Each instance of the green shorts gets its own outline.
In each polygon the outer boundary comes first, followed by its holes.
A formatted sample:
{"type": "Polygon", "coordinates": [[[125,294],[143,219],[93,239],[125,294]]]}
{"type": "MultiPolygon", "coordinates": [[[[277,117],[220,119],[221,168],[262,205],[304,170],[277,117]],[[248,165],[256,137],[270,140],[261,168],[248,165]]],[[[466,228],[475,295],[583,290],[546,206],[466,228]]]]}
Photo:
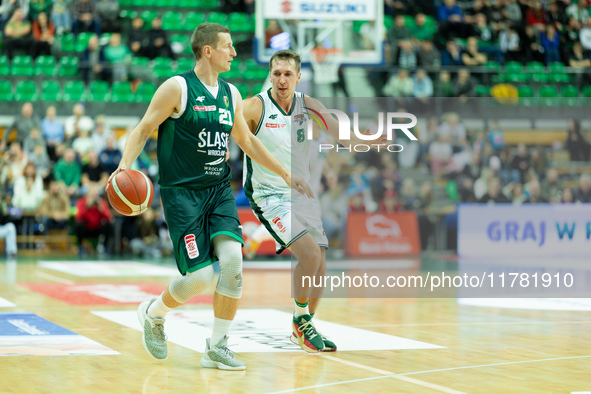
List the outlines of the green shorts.
{"type": "Polygon", "coordinates": [[[229,182],[222,183],[205,189],[193,189],[161,187],[160,192],[166,221],[174,247],[177,266],[182,275],[192,272],[211,264],[215,261],[215,255],[212,240],[216,235],[226,235],[235,239],[243,244],[242,231],[231,186],[229,182]]]}

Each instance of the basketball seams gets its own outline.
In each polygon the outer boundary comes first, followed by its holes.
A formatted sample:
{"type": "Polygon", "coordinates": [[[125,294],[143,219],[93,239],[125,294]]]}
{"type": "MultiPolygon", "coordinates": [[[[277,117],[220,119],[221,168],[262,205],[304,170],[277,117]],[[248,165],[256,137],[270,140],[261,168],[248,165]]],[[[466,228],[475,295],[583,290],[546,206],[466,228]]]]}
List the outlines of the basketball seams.
{"type": "MultiPolygon", "coordinates": [[[[138,203],[134,205],[142,206],[141,200],[139,195],[139,191],[138,191],[134,181],[132,177],[127,170],[124,170],[124,172],[128,177],[132,186],[135,191],[137,198],[138,203]]],[[[144,175],[141,171],[139,172],[143,175],[144,175]]]]}
{"type": "Polygon", "coordinates": [[[112,181],[113,190],[114,190],[116,194],[121,200],[125,205],[131,209],[131,215],[136,215],[137,211],[133,208],[137,207],[137,204],[133,204],[121,191],[117,183],[117,177],[114,177],[112,181]]]}
{"type": "Polygon", "coordinates": [[[146,196],[144,201],[140,205],[140,209],[142,212],[146,210],[148,208],[152,192],[152,186],[151,182],[147,176],[142,172],[139,173],[143,176],[143,177],[146,183],[146,196]]]}
{"type": "Polygon", "coordinates": [[[111,204],[117,211],[126,216],[136,216],[146,211],[152,202],[154,194],[154,188],[150,179],[142,171],[126,170],[118,174],[113,178],[108,188],[108,193],[111,204]],[[125,176],[121,175],[125,172],[125,176]],[[128,182],[132,183],[129,186],[128,182]]]}

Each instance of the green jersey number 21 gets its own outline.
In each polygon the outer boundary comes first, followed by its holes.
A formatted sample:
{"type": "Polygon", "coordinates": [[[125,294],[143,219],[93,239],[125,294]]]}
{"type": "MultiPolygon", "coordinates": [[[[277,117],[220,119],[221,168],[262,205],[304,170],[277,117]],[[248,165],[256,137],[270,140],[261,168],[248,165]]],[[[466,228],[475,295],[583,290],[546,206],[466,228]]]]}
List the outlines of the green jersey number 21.
{"type": "Polygon", "coordinates": [[[219,123],[221,124],[225,124],[230,126],[234,125],[233,124],[231,117],[231,113],[230,111],[225,109],[219,108],[220,115],[219,118],[219,123]]]}

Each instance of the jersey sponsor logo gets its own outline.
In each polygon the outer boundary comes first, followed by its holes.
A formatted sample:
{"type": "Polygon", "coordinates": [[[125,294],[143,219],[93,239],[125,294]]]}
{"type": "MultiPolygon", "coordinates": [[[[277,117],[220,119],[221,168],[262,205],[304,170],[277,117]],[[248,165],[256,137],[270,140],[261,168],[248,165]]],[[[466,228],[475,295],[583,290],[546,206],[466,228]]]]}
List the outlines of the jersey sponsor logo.
{"type": "Polygon", "coordinates": [[[207,131],[204,127],[201,132],[199,132],[198,136],[199,142],[196,146],[201,149],[207,148],[211,148],[220,150],[224,150],[227,148],[228,138],[228,134],[224,132],[215,132],[207,131]]]}
{"type": "Polygon", "coordinates": [[[283,224],[280,219],[280,217],[275,217],[272,221],[278,228],[280,233],[285,233],[287,229],[283,224]]]}
{"type": "Polygon", "coordinates": [[[199,102],[203,102],[205,100],[205,96],[200,96],[196,98],[196,101],[199,102]]]}
{"type": "Polygon", "coordinates": [[[199,256],[199,253],[195,239],[195,235],[193,234],[188,234],[184,238],[188,255],[190,259],[194,259],[199,256]]]}
{"type": "Polygon", "coordinates": [[[215,105],[209,106],[204,106],[194,105],[193,108],[196,111],[202,112],[203,111],[209,112],[214,111],[217,109],[215,105]]]}
{"type": "Polygon", "coordinates": [[[216,160],[205,164],[206,166],[210,165],[208,166],[213,166],[219,164],[223,162],[225,158],[223,157],[220,158],[216,160]]]}
{"type": "Polygon", "coordinates": [[[273,114],[269,116],[269,119],[276,119],[278,115],[277,114],[273,114]]]}
{"type": "Polygon", "coordinates": [[[264,125],[268,128],[282,128],[286,126],[286,124],[274,123],[267,123],[264,125]]]}

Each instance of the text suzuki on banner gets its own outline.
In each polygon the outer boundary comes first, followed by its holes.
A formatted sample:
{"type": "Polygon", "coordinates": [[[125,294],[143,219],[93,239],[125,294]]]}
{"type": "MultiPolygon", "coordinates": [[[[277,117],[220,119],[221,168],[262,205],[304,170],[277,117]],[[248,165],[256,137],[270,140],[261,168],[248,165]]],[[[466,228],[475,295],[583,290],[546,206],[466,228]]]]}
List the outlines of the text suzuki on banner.
{"type": "Polygon", "coordinates": [[[525,256],[529,257],[566,256],[588,256],[591,245],[591,204],[542,204],[522,205],[498,204],[494,205],[462,204],[458,208],[458,251],[460,256],[525,256]]]}
{"type": "Polygon", "coordinates": [[[376,9],[375,0],[287,0],[283,1],[273,0],[266,0],[264,4],[264,17],[270,19],[329,19],[338,20],[342,19],[347,20],[375,20],[376,16],[376,9]]]}
{"type": "Polygon", "coordinates": [[[417,216],[415,212],[383,213],[368,214],[364,213],[349,213],[347,220],[347,243],[349,255],[381,255],[385,256],[398,255],[419,254],[421,250],[419,237],[417,216]]]}

